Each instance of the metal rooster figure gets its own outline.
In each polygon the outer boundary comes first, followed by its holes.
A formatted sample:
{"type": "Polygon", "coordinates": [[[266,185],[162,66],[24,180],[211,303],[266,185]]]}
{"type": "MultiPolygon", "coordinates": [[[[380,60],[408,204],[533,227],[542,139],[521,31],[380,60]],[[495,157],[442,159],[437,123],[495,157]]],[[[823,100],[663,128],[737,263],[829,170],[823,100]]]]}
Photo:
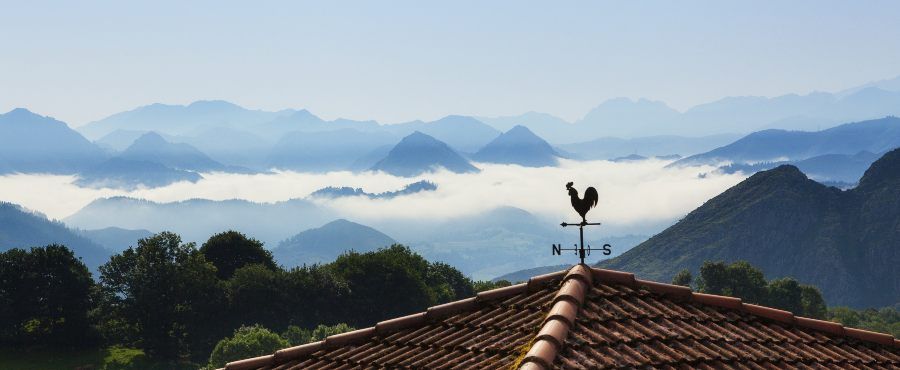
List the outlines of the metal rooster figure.
{"type": "Polygon", "coordinates": [[[593,187],[588,187],[585,191],[583,200],[578,197],[578,191],[573,186],[573,182],[567,182],[566,188],[570,197],[572,206],[582,218],[582,223],[587,225],[586,216],[587,212],[592,208],[594,208],[598,202],[599,198],[597,190],[593,187]]]}
{"type": "Polygon", "coordinates": [[[601,249],[591,249],[590,244],[585,249],[583,230],[585,226],[602,225],[599,223],[589,223],[586,219],[586,214],[597,205],[599,198],[597,190],[593,187],[589,187],[585,190],[583,198],[579,198],[578,192],[573,186],[573,182],[567,182],[566,188],[570,197],[571,205],[582,218],[581,223],[568,223],[564,222],[560,224],[562,227],[575,226],[579,226],[580,243],[573,248],[562,248],[561,244],[553,244],[552,246],[554,255],[561,255],[561,251],[575,251],[583,265],[585,257],[592,251],[597,250],[602,251],[604,255],[611,255],[611,244],[604,244],[601,249]]]}

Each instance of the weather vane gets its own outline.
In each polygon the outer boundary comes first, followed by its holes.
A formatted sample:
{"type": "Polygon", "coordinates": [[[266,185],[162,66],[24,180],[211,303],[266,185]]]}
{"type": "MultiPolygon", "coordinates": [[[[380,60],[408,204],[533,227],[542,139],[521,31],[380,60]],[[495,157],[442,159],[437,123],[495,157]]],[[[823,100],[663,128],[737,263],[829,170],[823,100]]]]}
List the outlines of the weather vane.
{"type": "Polygon", "coordinates": [[[582,265],[584,263],[584,259],[592,251],[597,250],[601,251],[605,255],[611,255],[611,244],[604,244],[602,248],[598,249],[592,249],[589,244],[585,249],[584,240],[584,233],[583,231],[585,226],[598,226],[602,223],[589,223],[586,219],[586,214],[597,205],[599,197],[597,190],[593,187],[588,187],[585,191],[584,198],[579,198],[578,192],[573,186],[573,182],[569,182],[565,185],[571,201],[572,206],[582,218],[582,221],[578,223],[573,223],[561,222],[561,227],[574,226],[579,226],[580,243],[571,248],[562,248],[562,244],[552,244],[553,255],[561,255],[562,251],[574,251],[579,257],[582,265]]]}

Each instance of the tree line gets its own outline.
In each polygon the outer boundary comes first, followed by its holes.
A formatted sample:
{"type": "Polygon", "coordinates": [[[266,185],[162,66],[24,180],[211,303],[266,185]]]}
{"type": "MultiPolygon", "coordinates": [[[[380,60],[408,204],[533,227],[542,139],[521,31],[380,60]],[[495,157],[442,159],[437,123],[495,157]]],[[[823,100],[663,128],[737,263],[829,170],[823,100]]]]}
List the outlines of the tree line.
{"type": "Polygon", "coordinates": [[[94,280],[89,270],[70,249],[60,245],[10,250],[0,253],[0,346],[19,348],[61,348],[117,345],[138,348],[155,361],[207,363],[213,350],[221,339],[261,328],[277,333],[282,340],[273,343],[304,343],[326,333],[373,325],[378,321],[424,310],[428,307],[474,295],[477,289],[488,289],[509,283],[475,282],[447,264],[428,261],[405,246],[395,245],[367,253],[347,252],[331,263],[286,269],[276,264],[261,242],[233,230],[211,236],[199,249],[194,243],[184,243],[176,233],[164,232],[139,240],[136,245],[114,255],[100,267],[98,279],[94,280]]]}

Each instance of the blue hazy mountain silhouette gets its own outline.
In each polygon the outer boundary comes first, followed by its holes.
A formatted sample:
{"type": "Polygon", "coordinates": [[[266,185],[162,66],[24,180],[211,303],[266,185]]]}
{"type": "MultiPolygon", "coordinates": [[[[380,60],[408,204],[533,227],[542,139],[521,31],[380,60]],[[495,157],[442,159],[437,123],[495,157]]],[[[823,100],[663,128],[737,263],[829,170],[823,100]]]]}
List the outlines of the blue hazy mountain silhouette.
{"type": "Polygon", "coordinates": [[[73,183],[81,187],[98,188],[110,188],[132,190],[142,187],[151,188],[166,186],[181,181],[196,182],[202,179],[201,175],[195,172],[170,168],[164,165],[154,162],[139,160],[131,160],[115,157],[80,173],[73,183]]]}
{"type": "Polygon", "coordinates": [[[225,127],[242,128],[270,121],[278,117],[292,113],[292,109],[275,112],[246,109],[229,102],[217,100],[213,101],[197,101],[187,105],[154,104],[115,114],[104,119],[86,124],[77,130],[89,138],[98,139],[118,129],[144,131],[154,131],[172,135],[185,135],[190,136],[194,133],[207,130],[216,127],[225,127]]]}
{"type": "Polygon", "coordinates": [[[94,141],[95,144],[111,152],[120,152],[126,149],[134,143],[138,138],[147,133],[147,131],[135,130],[128,130],[118,129],[94,141]]]}
{"type": "Polygon", "coordinates": [[[733,164],[721,167],[722,171],[726,173],[734,173],[738,171],[748,174],[770,169],[786,164],[794,165],[810,178],[824,184],[849,186],[857,183],[864,173],[876,159],[882,155],[864,151],[853,155],[839,154],[827,154],[797,161],[764,162],[749,164],[733,164]]]}
{"type": "Polygon", "coordinates": [[[111,252],[69,229],[60,222],[48,220],[44,215],[28,211],[13,203],[0,202],[0,251],[5,251],[12,248],[19,248],[28,249],[32,247],[39,247],[51,244],[59,244],[64,245],[73,250],[76,256],[80,257],[89,268],[95,271],[98,266],[106,262],[111,252]]]}
{"type": "Polygon", "coordinates": [[[501,134],[498,130],[472,117],[456,115],[450,115],[435,121],[426,122],[416,121],[382,126],[387,130],[399,136],[406,136],[414,132],[423,133],[443,142],[458,151],[469,153],[476,151],[501,134]]]}
{"type": "Polygon", "coordinates": [[[574,126],[569,122],[563,119],[547,113],[530,111],[519,115],[511,116],[489,117],[477,117],[475,118],[501,131],[506,131],[518,125],[524,126],[528,128],[537,135],[552,143],[566,143],[576,141],[584,137],[579,137],[578,132],[573,131],[574,126]]]}
{"type": "Polygon", "coordinates": [[[372,199],[391,199],[400,196],[413,194],[425,191],[433,191],[438,188],[434,183],[424,180],[408,184],[399,190],[379,193],[371,193],[365,192],[362,188],[342,187],[333,187],[331,186],[319,189],[310,194],[310,197],[317,198],[333,198],[359,196],[363,196],[372,199]]]}
{"type": "Polygon", "coordinates": [[[155,132],[148,132],[137,139],[117,157],[131,161],[141,161],[157,163],[176,169],[202,172],[213,171],[226,171],[226,166],[214,160],[189,144],[168,142],[160,135],[155,132]]]}
{"type": "Polygon", "coordinates": [[[517,125],[499,136],[475,153],[472,157],[474,161],[509,164],[516,164],[529,167],[557,166],[559,154],[544,140],[536,135],[525,126],[517,125]]]}
{"type": "Polygon", "coordinates": [[[100,163],[107,158],[107,154],[100,148],[89,141],[60,121],[35,114],[22,107],[0,115],[0,173],[20,172],[27,173],[60,173],[71,174],[100,163]]]}
{"type": "Polygon", "coordinates": [[[204,242],[213,234],[230,229],[241,231],[258,239],[269,245],[274,245],[300,230],[317,226],[336,218],[331,210],[319,207],[307,200],[295,199],[271,203],[261,203],[237,199],[217,201],[205,199],[192,199],[183,201],[162,203],[127,197],[111,197],[94,200],[74,214],[63,220],[67,225],[81,229],[97,229],[109,227],[117,227],[125,229],[167,230],[178,233],[187,241],[204,242]]]}
{"type": "Polygon", "coordinates": [[[456,152],[445,143],[423,133],[417,131],[405,137],[391,149],[387,156],[375,164],[370,170],[383,171],[394,175],[410,177],[434,170],[440,167],[456,173],[478,172],[479,170],[456,152]]]}
{"type": "Polygon", "coordinates": [[[133,230],[114,227],[107,227],[107,228],[91,230],[75,230],[75,232],[110,251],[118,253],[132,246],[136,246],[139,239],[145,238],[154,235],[151,231],[141,229],[133,230]]]}
{"type": "Polygon", "coordinates": [[[601,159],[610,159],[635,154],[646,156],[659,156],[675,154],[686,156],[705,152],[731,143],[743,136],[738,134],[722,134],[699,137],[667,136],[655,136],[627,139],[608,137],[558,146],[573,158],[586,160],[601,159]]]}
{"type": "Polygon", "coordinates": [[[373,228],[343,219],[338,219],[320,227],[306,230],[279,243],[277,247],[271,250],[276,262],[287,268],[308,264],[331,262],[343,252],[353,250],[359,252],[368,252],[397,243],[396,241],[387,235],[373,228]]]}
{"type": "Polygon", "coordinates": [[[284,136],[272,149],[267,159],[267,165],[278,168],[305,171],[319,171],[342,170],[348,169],[354,162],[377,148],[394,143],[397,139],[394,135],[383,132],[364,132],[352,129],[335,130],[312,132],[295,131],[284,136]]]}
{"type": "Polygon", "coordinates": [[[722,162],[733,162],[738,163],[795,160],[801,160],[826,154],[842,154],[851,155],[864,151],[875,153],[883,153],[900,145],[900,117],[886,117],[879,119],[844,124],[825,130],[813,132],[777,130],[771,129],[752,133],[728,145],[704,153],[691,156],[676,162],[672,165],[712,164],[722,162]]]}
{"type": "Polygon", "coordinates": [[[616,98],[605,101],[590,111],[580,120],[575,123],[576,127],[575,131],[583,134],[587,133],[594,134],[589,137],[609,136],[630,137],[648,136],[648,134],[673,133],[680,131],[666,126],[675,126],[679,113],[662,102],[643,99],[634,100],[625,98],[616,98]]]}
{"type": "Polygon", "coordinates": [[[256,128],[261,134],[271,138],[279,138],[285,134],[297,131],[306,132],[316,132],[349,129],[366,132],[371,131],[378,131],[382,129],[380,124],[374,120],[364,121],[360,121],[345,119],[338,119],[331,121],[324,120],[305,109],[302,109],[288,115],[281,116],[269,122],[260,125],[256,128]]]}

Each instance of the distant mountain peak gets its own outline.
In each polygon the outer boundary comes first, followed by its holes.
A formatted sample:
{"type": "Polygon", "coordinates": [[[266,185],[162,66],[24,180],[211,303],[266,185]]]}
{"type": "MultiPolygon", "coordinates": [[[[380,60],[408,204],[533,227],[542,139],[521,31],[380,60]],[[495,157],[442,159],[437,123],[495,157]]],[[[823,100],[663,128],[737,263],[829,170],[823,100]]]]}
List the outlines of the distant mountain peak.
{"type": "Polygon", "coordinates": [[[521,125],[516,125],[490,142],[472,156],[477,161],[510,164],[515,164],[532,167],[555,166],[559,155],[549,144],[526,127],[521,125]]]}
{"type": "Polygon", "coordinates": [[[860,180],[858,188],[863,190],[878,186],[886,182],[892,181],[900,183],[900,147],[886,153],[872,164],[860,180]]]}
{"type": "Polygon", "coordinates": [[[477,168],[473,166],[445,143],[419,131],[415,131],[405,137],[393,147],[386,157],[374,165],[371,170],[383,171],[400,176],[413,176],[430,171],[436,167],[442,167],[455,173],[478,172],[477,168]]]}
{"type": "Polygon", "coordinates": [[[3,115],[11,118],[32,117],[44,117],[32,112],[25,108],[19,107],[13,109],[3,115]]]}

